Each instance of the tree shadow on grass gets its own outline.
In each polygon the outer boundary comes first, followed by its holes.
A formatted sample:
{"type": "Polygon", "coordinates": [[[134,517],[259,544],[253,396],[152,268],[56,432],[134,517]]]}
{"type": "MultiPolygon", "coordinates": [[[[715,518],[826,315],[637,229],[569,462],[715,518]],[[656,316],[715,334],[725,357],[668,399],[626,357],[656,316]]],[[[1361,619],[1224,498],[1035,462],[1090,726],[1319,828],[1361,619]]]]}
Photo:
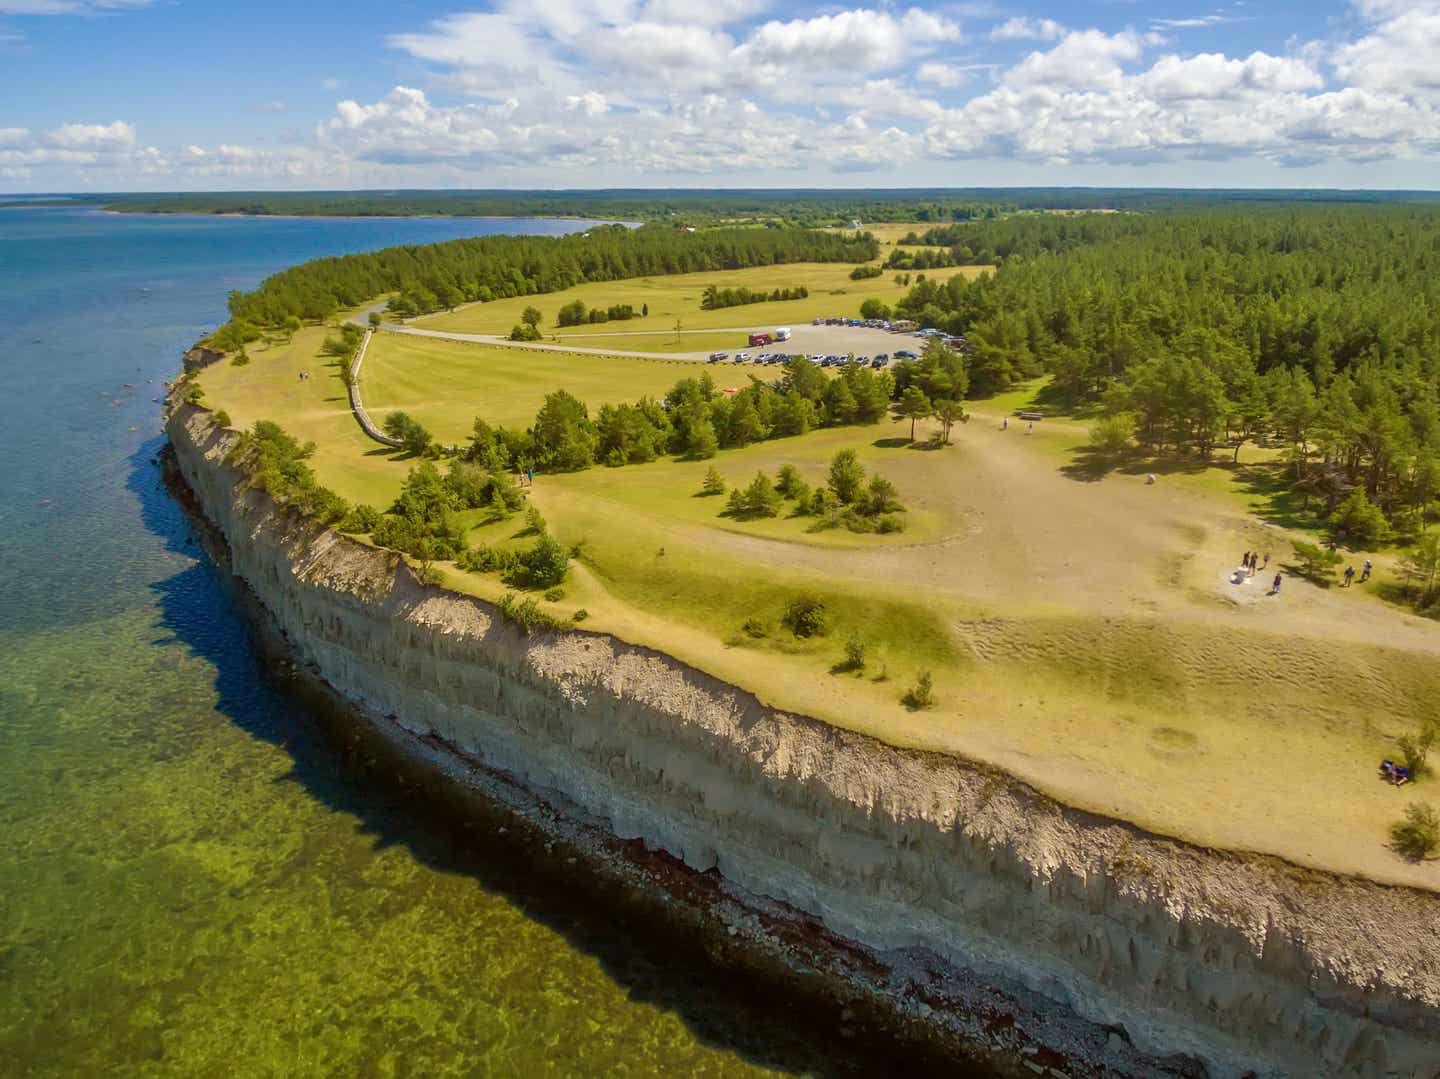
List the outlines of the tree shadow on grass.
{"type": "Polygon", "coordinates": [[[872,446],[876,448],[888,449],[895,448],[902,448],[910,444],[910,440],[902,435],[897,437],[885,437],[877,439],[872,442],[872,446]]]}
{"type": "MultiPolygon", "coordinates": [[[[837,1079],[882,1074],[990,1075],[983,1069],[898,1037],[861,1017],[846,1022],[836,1001],[788,971],[749,968],[708,939],[682,912],[724,892],[716,873],[692,874],[663,855],[646,853],[638,842],[626,845],[627,859],[655,879],[679,881],[663,896],[628,879],[577,870],[562,842],[552,846],[527,817],[450,780],[397,751],[315,680],[294,673],[282,641],[249,590],[198,552],[195,538],[205,527],[156,489],[156,468],[149,462],[161,443],[152,439],[133,456],[129,486],[140,496],[144,525],[171,550],[199,560],[153,586],[164,631],[213,670],[217,712],[256,740],[283,749],[292,766],[276,783],[294,786],[350,820],[376,851],[399,846],[435,875],[465,877],[486,894],[501,897],[533,923],[562,936],[570,947],[594,960],[635,1004],[661,1009],[679,1019],[697,1041],[765,1069],[837,1079]]],[[[445,917],[446,907],[426,909],[426,917],[445,917]]]]}

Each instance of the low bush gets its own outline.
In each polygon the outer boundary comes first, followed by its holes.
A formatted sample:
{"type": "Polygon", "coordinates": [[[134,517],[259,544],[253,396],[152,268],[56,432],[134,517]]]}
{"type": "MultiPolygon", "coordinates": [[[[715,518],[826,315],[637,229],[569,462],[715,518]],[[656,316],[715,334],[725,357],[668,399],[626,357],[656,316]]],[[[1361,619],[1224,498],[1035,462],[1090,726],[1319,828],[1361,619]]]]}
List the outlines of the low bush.
{"type": "Polygon", "coordinates": [[[352,508],[340,522],[337,527],[339,531],[354,534],[365,534],[372,533],[379,524],[380,514],[372,507],[365,504],[358,504],[352,508]]]}
{"type": "Polygon", "coordinates": [[[217,425],[223,428],[229,428],[231,424],[231,419],[227,411],[223,409],[218,409],[212,415],[212,421],[217,425]]]}
{"type": "Polygon", "coordinates": [[[858,672],[863,672],[867,662],[867,645],[863,638],[857,633],[852,632],[845,642],[845,658],[842,665],[842,669],[858,672]]]}
{"type": "Polygon", "coordinates": [[[1407,806],[1404,819],[1391,827],[1390,832],[1393,848],[1403,857],[1412,861],[1419,861],[1434,857],[1440,849],[1440,815],[1428,804],[1412,803],[1407,806]]]}
{"type": "Polygon", "coordinates": [[[749,617],[742,625],[742,631],[749,637],[753,639],[762,639],[769,635],[769,625],[763,620],[756,617],[749,617]]]}
{"type": "Polygon", "coordinates": [[[824,601],[812,593],[803,593],[794,597],[787,603],[782,619],[782,624],[789,628],[796,638],[808,638],[821,635],[826,631],[827,615],[824,601]]]}
{"type": "Polygon", "coordinates": [[[509,340],[519,342],[530,342],[542,340],[543,335],[538,327],[527,323],[518,323],[510,330],[509,340]]]}
{"type": "Polygon", "coordinates": [[[579,608],[572,614],[572,622],[579,624],[589,618],[588,611],[584,608],[579,608]]]}
{"type": "Polygon", "coordinates": [[[932,674],[928,671],[924,671],[918,677],[916,683],[902,695],[901,700],[906,707],[912,710],[921,710],[929,708],[934,704],[933,683],[932,674]]]}
{"type": "Polygon", "coordinates": [[[1333,580],[1335,570],[1343,560],[1339,552],[1316,544],[1297,541],[1293,543],[1294,553],[1298,563],[1300,575],[1316,584],[1327,585],[1333,580]]]}
{"type": "Polygon", "coordinates": [[[786,499],[799,499],[809,494],[809,486],[803,481],[794,465],[786,464],[781,467],[777,475],[775,486],[776,490],[786,499]]]}
{"type": "Polygon", "coordinates": [[[527,635],[534,629],[557,630],[565,628],[567,623],[542,610],[533,595],[520,600],[512,593],[506,593],[499,602],[498,606],[503,618],[520,628],[527,635]]]}
{"type": "Polygon", "coordinates": [[[231,358],[230,365],[236,367],[243,367],[248,365],[251,361],[251,359],[246,351],[243,349],[231,358]]]}
{"type": "Polygon", "coordinates": [[[544,599],[549,602],[558,602],[564,599],[565,593],[564,588],[556,586],[546,590],[544,594],[544,599]]]}
{"type": "Polygon", "coordinates": [[[526,510],[524,517],[525,526],[521,531],[520,535],[544,535],[547,531],[547,523],[537,507],[530,505],[526,510]]]}

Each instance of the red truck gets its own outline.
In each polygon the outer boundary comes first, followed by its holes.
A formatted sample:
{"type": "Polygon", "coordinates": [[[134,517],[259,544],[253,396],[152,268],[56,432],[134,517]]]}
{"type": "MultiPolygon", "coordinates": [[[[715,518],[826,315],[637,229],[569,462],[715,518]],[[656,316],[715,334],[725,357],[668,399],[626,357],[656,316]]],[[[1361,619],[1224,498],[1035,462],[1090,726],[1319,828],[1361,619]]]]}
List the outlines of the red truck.
{"type": "Polygon", "coordinates": [[[748,342],[750,347],[761,347],[771,345],[774,341],[773,335],[769,333],[750,333],[748,342]]]}

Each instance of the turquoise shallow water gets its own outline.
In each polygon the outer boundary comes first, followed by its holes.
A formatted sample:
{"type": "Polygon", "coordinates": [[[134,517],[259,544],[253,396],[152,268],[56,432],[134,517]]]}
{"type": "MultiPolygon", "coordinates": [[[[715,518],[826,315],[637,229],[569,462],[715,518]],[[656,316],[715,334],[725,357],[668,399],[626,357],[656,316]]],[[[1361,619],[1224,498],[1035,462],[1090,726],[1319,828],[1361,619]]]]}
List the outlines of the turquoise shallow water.
{"type": "Polygon", "coordinates": [[[793,1010],[783,994],[710,968],[701,952],[601,906],[488,833],[484,820],[457,822],[365,753],[348,753],[318,718],[319,706],[266,670],[229,583],[202,557],[183,514],[161,486],[157,467],[159,382],[177,369],[180,350],[222,318],[224,293],[312,255],[516,228],[561,231],[557,222],[271,220],[123,217],[71,209],[0,210],[0,367],[6,392],[0,451],[0,1063],[4,1075],[738,1075],[766,1071],[845,1075],[901,1063],[885,1046],[839,1043],[839,1022],[793,1010]]]}

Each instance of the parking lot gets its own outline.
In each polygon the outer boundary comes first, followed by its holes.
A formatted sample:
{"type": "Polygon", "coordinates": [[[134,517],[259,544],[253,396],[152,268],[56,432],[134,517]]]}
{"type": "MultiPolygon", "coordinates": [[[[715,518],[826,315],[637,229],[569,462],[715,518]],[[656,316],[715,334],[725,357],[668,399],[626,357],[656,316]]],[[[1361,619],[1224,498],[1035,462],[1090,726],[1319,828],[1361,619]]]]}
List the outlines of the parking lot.
{"type": "MultiPolygon", "coordinates": [[[[790,341],[752,348],[745,345],[745,331],[736,331],[736,347],[726,350],[732,359],[737,350],[756,354],[782,352],[786,354],[875,356],[881,353],[893,354],[897,348],[919,353],[925,343],[913,335],[860,327],[803,325],[791,326],[792,334],[790,341]]],[[[709,352],[689,354],[698,359],[708,358],[709,352]]],[[[774,328],[757,328],[755,332],[773,332],[774,328]]]]}

